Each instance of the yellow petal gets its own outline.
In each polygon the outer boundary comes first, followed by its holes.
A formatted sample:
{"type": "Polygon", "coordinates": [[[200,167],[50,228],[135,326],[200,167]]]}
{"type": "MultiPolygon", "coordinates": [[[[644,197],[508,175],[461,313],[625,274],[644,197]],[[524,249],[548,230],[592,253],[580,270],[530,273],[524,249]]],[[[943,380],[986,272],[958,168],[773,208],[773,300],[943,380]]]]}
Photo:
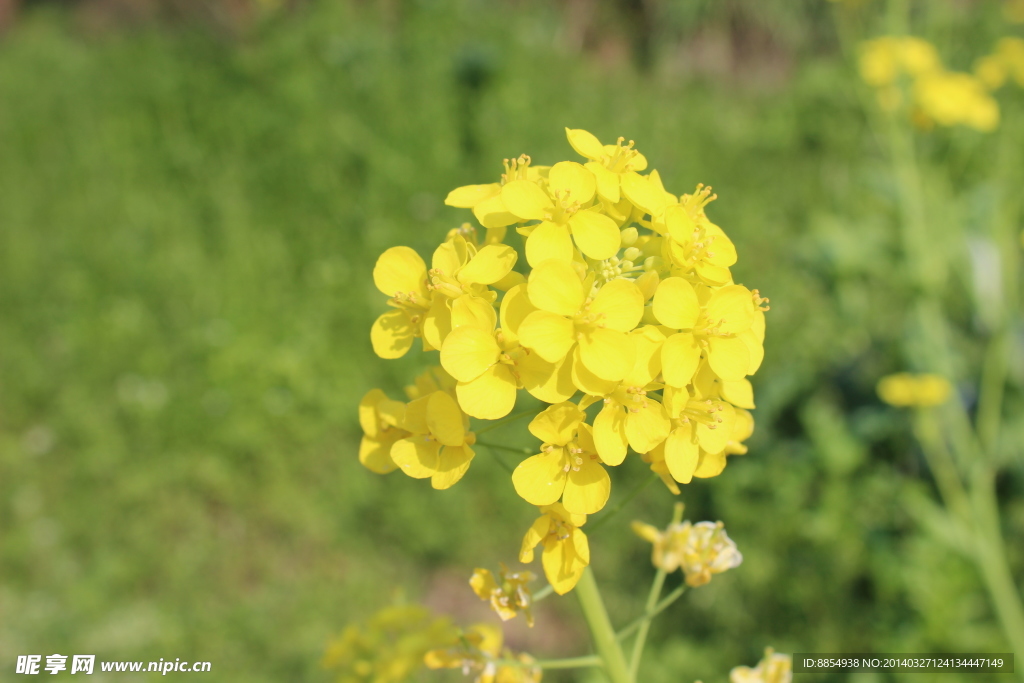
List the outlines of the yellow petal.
{"type": "Polygon", "coordinates": [[[605,396],[611,394],[617,387],[620,382],[613,380],[603,380],[586,368],[581,359],[578,345],[573,351],[571,359],[571,380],[575,387],[586,394],[593,396],[605,396]]]}
{"type": "Polygon", "coordinates": [[[600,163],[596,161],[591,161],[584,166],[593,173],[595,177],[597,185],[597,192],[600,197],[613,204],[617,204],[620,200],[619,175],[607,169],[600,163]]]}
{"type": "Polygon", "coordinates": [[[493,575],[489,570],[482,568],[476,568],[469,582],[471,587],[478,597],[485,600],[489,600],[491,596],[491,591],[498,587],[497,583],[493,575]]]}
{"type": "Polygon", "coordinates": [[[666,199],[663,193],[648,181],[648,179],[634,172],[628,172],[621,175],[620,185],[622,193],[636,206],[649,214],[656,214],[665,206],[666,199]]]}
{"type": "Polygon", "coordinates": [[[618,225],[609,217],[596,211],[584,210],[576,213],[570,218],[569,223],[575,243],[581,252],[588,257],[595,260],[603,260],[611,258],[619,249],[621,241],[618,225]]]}
{"type": "Polygon", "coordinates": [[[489,420],[499,419],[509,414],[514,406],[516,399],[516,380],[509,366],[499,363],[490,367],[472,381],[459,383],[455,389],[459,404],[465,413],[475,418],[489,420]]]}
{"type": "Polygon", "coordinates": [[[579,342],[581,360],[586,368],[603,380],[620,381],[633,367],[635,358],[635,345],[625,333],[609,329],[596,328],[585,331],[579,342]]]}
{"type": "Polygon", "coordinates": [[[523,283],[512,288],[507,291],[501,301],[499,314],[500,326],[507,342],[513,344],[518,338],[518,330],[523,320],[537,308],[530,303],[527,291],[527,285],[523,283]]]}
{"type": "Polygon", "coordinates": [[[586,547],[586,537],[577,529],[573,529],[570,538],[554,542],[546,542],[542,560],[546,577],[557,594],[563,595],[571,591],[578,581],[589,562],[589,554],[586,562],[581,558],[578,548],[581,543],[586,547]]]}
{"type": "Polygon", "coordinates": [[[517,252],[510,246],[493,244],[482,247],[458,273],[459,282],[490,285],[504,278],[512,269],[518,257],[517,252]]]}
{"type": "Polygon", "coordinates": [[[467,325],[476,327],[489,332],[493,330],[497,321],[497,315],[492,304],[483,298],[470,295],[464,295],[453,300],[450,305],[451,313],[451,327],[455,328],[467,325]]]}
{"type": "Polygon", "coordinates": [[[502,195],[500,193],[480,202],[473,207],[473,213],[482,226],[489,229],[501,228],[518,222],[519,218],[507,209],[502,199],[502,195]]]}
{"type": "Polygon", "coordinates": [[[452,327],[450,301],[447,297],[437,296],[432,299],[430,308],[424,316],[423,321],[423,340],[434,349],[440,349],[446,336],[450,333],[452,327]]]}
{"type": "Polygon", "coordinates": [[[726,454],[724,452],[716,453],[711,453],[703,452],[701,456],[693,476],[700,478],[708,478],[716,476],[724,470],[727,462],[726,454]]]}
{"type": "Polygon", "coordinates": [[[604,149],[597,137],[583,129],[572,129],[566,128],[566,134],[569,143],[577,153],[586,158],[596,161],[601,160],[604,155],[604,149]]]}
{"type": "Polygon", "coordinates": [[[554,259],[568,262],[572,260],[574,251],[568,228],[563,225],[547,222],[543,222],[534,229],[527,237],[525,251],[528,263],[535,268],[546,260],[554,259]]]}
{"type": "Polygon", "coordinates": [[[462,186],[451,191],[447,196],[444,203],[449,206],[460,208],[472,208],[484,200],[497,195],[500,193],[501,187],[499,183],[490,183],[492,184],[462,186]]]}
{"type": "Polygon", "coordinates": [[[728,237],[720,227],[714,224],[705,223],[705,233],[712,238],[711,244],[708,250],[707,261],[716,266],[727,268],[737,262],[737,253],[734,245],[728,237]]]}
{"type": "Polygon", "coordinates": [[[665,444],[665,462],[673,478],[680,483],[690,483],[697,467],[699,456],[699,446],[693,442],[689,425],[685,425],[675,430],[667,437],[665,444]]]}
{"type": "Polygon", "coordinates": [[[502,187],[501,199],[508,211],[523,220],[541,220],[554,207],[550,198],[535,182],[527,180],[513,180],[502,187]]]}
{"type": "Polygon", "coordinates": [[[660,277],[657,271],[652,270],[645,272],[633,282],[641,291],[644,297],[645,302],[651,299],[655,294],[660,283],[660,277]]]}
{"type": "Polygon", "coordinates": [[[375,265],[373,273],[374,283],[380,291],[390,297],[400,293],[415,293],[423,297],[427,295],[425,284],[427,275],[425,262],[413,249],[403,246],[388,248],[378,259],[375,265]]]}
{"type": "Polygon", "coordinates": [[[498,361],[501,351],[491,332],[472,325],[465,325],[452,330],[445,340],[441,348],[440,359],[442,367],[457,380],[466,382],[476,379],[487,369],[498,361]]]}
{"type": "Polygon", "coordinates": [[[432,269],[438,271],[445,276],[454,276],[459,269],[466,263],[469,257],[468,247],[464,238],[458,236],[440,244],[433,253],[431,265],[432,269]]]}
{"type": "Polygon", "coordinates": [[[570,262],[552,259],[545,261],[534,267],[529,276],[527,290],[531,303],[539,309],[564,316],[573,316],[578,312],[584,301],[584,289],[578,273],[570,262]]]}
{"type": "Polygon", "coordinates": [[[666,383],[674,387],[682,388],[690,384],[699,364],[701,353],[700,347],[691,333],[682,332],[673,335],[668,338],[662,348],[661,353],[663,375],[666,383]]]}
{"type": "Polygon", "coordinates": [[[532,562],[534,558],[534,549],[546,536],[551,524],[550,516],[542,515],[534,521],[530,528],[524,536],[519,556],[519,561],[524,564],[532,562]]]}
{"type": "Polygon", "coordinates": [[[715,291],[707,302],[706,309],[708,319],[717,329],[719,334],[737,334],[750,328],[753,322],[754,308],[751,291],[740,285],[730,285],[715,291]]]}
{"type": "Polygon", "coordinates": [[[755,374],[759,368],[763,360],[764,354],[764,349],[762,344],[757,338],[754,329],[749,329],[736,336],[746,345],[750,356],[750,361],[747,370],[748,375],[755,374]]]}
{"type": "Polygon", "coordinates": [[[653,312],[658,321],[671,328],[678,329],[692,329],[700,314],[700,305],[695,290],[689,282],[680,277],[670,277],[661,281],[653,299],[653,312]]]}
{"type": "Polygon", "coordinates": [[[621,464],[625,458],[627,451],[626,421],[624,409],[616,403],[610,402],[605,405],[595,419],[593,429],[593,437],[596,449],[602,460],[607,464],[613,466],[621,464]]]}
{"type": "Polygon", "coordinates": [[[432,475],[431,482],[433,488],[439,490],[447,489],[459,481],[468,469],[475,454],[473,450],[467,445],[461,445],[457,447],[445,446],[440,450],[436,472],[432,475]]]}
{"type": "Polygon", "coordinates": [[[665,440],[671,427],[667,413],[659,402],[648,399],[645,404],[638,407],[635,413],[631,410],[627,412],[625,430],[629,444],[637,453],[646,453],[665,440]]]}
{"type": "Polygon", "coordinates": [[[704,261],[697,261],[694,265],[694,270],[703,282],[712,286],[722,286],[728,284],[732,278],[732,274],[728,268],[714,265],[704,261]]]}
{"type": "Polygon", "coordinates": [[[426,422],[431,434],[442,444],[449,446],[462,446],[465,442],[465,430],[463,414],[455,400],[446,391],[436,391],[428,397],[426,416],[426,422]]]}
{"type": "Polygon", "coordinates": [[[526,278],[523,274],[516,271],[510,271],[506,276],[495,282],[490,286],[499,291],[507,291],[517,286],[526,282],[526,278]]]}
{"type": "Polygon", "coordinates": [[[722,380],[731,381],[741,379],[746,375],[750,365],[750,353],[743,340],[735,337],[713,337],[709,337],[708,361],[711,368],[722,380]]]}
{"type": "Polygon", "coordinates": [[[665,209],[664,214],[665,228],[674,240],[683,245],[688,245],[693,241],[694,233],[696,229],[696,224],[686,209],[682,206],[678,204],[670,204],[665,209]]]}
{"type": "Polygon", "coordinates": [[[532,350],[545,360],[552,363],[557,363],[563,360],[575,343],[574,327],[570,319],[542,310],[538,310],[528,315],[519,328],[520,344],[532,350]]]}
{"type": "Polygon", "coordinates": [[[378,418],[377,409],[377,405],[384,401],[388,400],[386,395],[380,388],[374,388],[367,392],[360,401],[358,408],[358,417],[361,428],[366,435],[372,437],[377,437],[381,431],[381,426],[378,418]]]}
{"type": "Polygon", "coordinates": [[[626,385],[642,387],[652,382],[662,371],[661,350],[666,338],[655,326],[646,325],[633,331],[629,335],[634,344],[635,350],[635,359],[633,367],[623,380],[626,385]]]}
{"type": "Polygon", "coordinates": [[[411,401],[407,404],[399,427],[414,434],[425,435],[429,434],[429,429],[426,417],[428,401],[433,392],[431,392],[411,401]]]}
{"type": "Polygon", "coordinates": [[[391,448],[397,439],[384,439],[380,440],[367,437],[361,440],[358,457],[361,464],[377,474],[386,474],[394,470],[398,467],[390,455],[391,448]]]}
{"type": "Polygon", "coordinates": [[[525,500],[534,505],[548,505],[557,501],[562,495],[567,476],[564,470],[565,462],[565,453],[560,447],[549,452],[535,455],[523,461],[513,472],[512,479],[516,491],[525,500]]]}
{"type": "Polygon", "coordinates": [[[571,161],[563,161],[552,166],[549,173],[549,188],[554,192],[567,191],[569,196],[565,199],[570,203],[577,202],[582,205],[588,204],[594,197],[596,189],[596,181],[593,173],[588,170],[581,164],[571,161]]]}
{"type": "Polygon", "coordinates": [[[740,408],[751,409],[755,408],[753,389],[749,380],[745,379],[729,381],[722,380],[720,383],[720,391],[722,398],[735,406],[740,408]]]}
{"type": "Polygon", "coordinates": [[[387,312],[378,317],[371,328],[371,342],[375,353],[380,357],[386,359],[392,359],[399,358],[405,355],[411,347],[415,336],[415,330],[408,315],[404,310],[396,309],[387,312]]]}
{"type": "Polygon", "coordinates": [[[764,311],[759,308],[755,308],[754,315],[751,326],[751,331],[759,342],[763,344],[765,337],[765,325],[766,323],[764,311]]]}
{"type": "Polygon", "coordinates": [[[633,282],[623,279],[616,279],[604,285],[598,292],[590,306],[590,313],[597,316],[600,324],[609,329],[624,332],[628,332],[634,329],[640,321],[643,315],[643,295],[633,282]]]}
{"type": "MultiPolygon", "coordinates": [[[[568,444],[573,437],[579,425],[587,416],[573,403],[565,401],[554,405],[550,406],[538,415],[530,422],[528,429],[532,435],[545,443],[561,446],[568,444]]],[[[544,505],[554,501],[547,503],[534,503],[538,505],[544,505]]]]}
{"type": "Polygon", "coordinates": [[[610,495],[611,482],[608,473],[600,463],[583,453],[583,460],[582,464],[577,465],[578,469],[571,469],[564,487],[563,504],[568,512],[580,514],[592,514],[601,510],[605,505],[610,495]]]}
{"type": "Polygon", "coordinates": [[[440,448],[441,444],[435,440],[422,436],[412,436],[398,441],[392,446],[391,453],[392,459],[402,471],[411,477],[419,479],[431,477],[437,469],[440,448]]]}

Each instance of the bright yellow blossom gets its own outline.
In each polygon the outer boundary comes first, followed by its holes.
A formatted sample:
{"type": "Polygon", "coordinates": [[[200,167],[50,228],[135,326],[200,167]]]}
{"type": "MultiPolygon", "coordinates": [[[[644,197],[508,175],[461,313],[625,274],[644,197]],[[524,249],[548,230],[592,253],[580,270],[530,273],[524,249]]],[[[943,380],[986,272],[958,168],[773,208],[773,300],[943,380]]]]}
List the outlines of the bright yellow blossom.
{"type": "Polygon", "coordinates": [[[410,433],[399,426],[404,418],[405,406],[402,402],[391,400],[379,389],[373,389],[364,396],[359,405],[359,421],[364,433],[359,447],[359,462],[377,474],[386,474],[398,468],[390,454],[393,444],[399,440],[408,437],[410,433]]]}
{"type": "Polygon", "coordinates": [[[604,145],[594,136],[585,130],[565,128],[569,143],[578,154],[590,160],[585,166],[596,177],[597,191],[602,199],[614,205],[623,197],[643,212],[651,214],[657,213],[665,201],[663,194],[647,177],[641,176],[638,172],[647,169],[647,160],[641,153],[633,148],[633,141],[623,145],[625,139],[620,137],[614,145],[604,145]]]}
{"type": "Polygon", "coordinates": [[[518,229],[526,237],[526,259],[533,267],[550,258],[572,261],[574,254],[573,244],[587,257],[600,261],[613,256],[620,246],[620,236],[617,224],[596,207],[591,208],[596,190],[596,183],[593,173],[577,162],[563,161],[551,167],[546,185],[528,180],[516,180],[505,185],[501,192],[502,201],[509,211],[524,221],[537,220],[541,223],[518,229]]]}
{"type": "Polygon", "coordinates": [[[688,521],[672,523],[664,532],[643,522],[634,521],[632,527],[635,533],[653,544],[652,564],[656,567],[669,573],[682,568],[687,585],[695,587],[709,583],[713,574],[717,574],[739,566],[743,559],[735,544],[727,535],[722,522],[700,522],[693,524],[688,521]]]}
{"type": "Polygon", "coordinates": [[[715,200],[717,195],[712,194],[710,187],[698,185],[694,193],[682,195],[679,202],[668,205],[663,213],[652,222],[651,228],[668,236],[663,241],[663,256],[671,266],[673,275],[698,278],[709,286],[721,286],[732,282],[729,267],[737,262],[736,248],[721,228],[709,221],[704,211],[705,206],[715,200]]]}
{"type": "Polygon", "coordinates": [[[882,400],[891,405],[898,407],[929,407],[943,404],[948,400],[952,392],[952,385],[945,378],[938,375],[927,374],[898,373],[881,378],[876,389],[882,400]]]}
{"type": "Polygon", "coordinates": [[[445,489],[455,484],[467,471],[475,454],[471,447],[475,440],[475,435],[468,431],[468,419],[448,392],[437,391],[407,404],[400,426],[411,434],[395,442],[391,450],[391,457],[401,470],[413,478],[430,478],[434,489],[445,489]]]}
{"type": "Polygon", "coordinates": [[[774,652],[769,646],[765,651],[763,659],[753,668],[742,666],[733,668],[730,672],[730,683],[792,683],[792,656],[774,652]]]}
{"type": "Polygon", "coordinates": [[[529,426],[530,432],[543,442],[540,453],[524,460],[513,473],[512,480],[518,494],[530,503],[539,506],[549,505],[560,500],[568,512],[582,515],[595,513],[604,507],[610,494],[611,481],[597,454],[590,426],[584,423],[586,416],[575,404],[564,402],[549,407],[532,420],[529,426]]]}
{"type": "Polygon", "coordinates": [[[529,277],[527,291],[531,304],[538,309],[525,317],[518,330],[522,345],[535,351],[548,362],[559,363],[579,347],[579,360],[588,370],[602,379],[612,381],[621,380],[633,365],[633,347],[626,334],[636,326],[643,314],[643,295],[634,283],[624,279],[614,280],[602,286],[594,296],[590,296],[590,283],[583,279],[572,264],[561,260],[549,259],[533,269],[529,277]]]}
{"type": "Polygon", "coordinates": [[[499,182],[482,185],[462,186],[451,191],[446,198],[445,204],[459,208],[470,208],[481,225],[488,229],[488,241],[493,233],[500,230],[502,235],[506,226],[517,223],[520,219],[508,211],[501,198],[502,187],[507,183],[517,180],[525,180],[537,182],[547,177],[550,168],[531,166],[531,157],[521,154],[519,158],[504,159],[504,171],[499,182]]]}
{"type": "Polygon", "coordinates": [[[504,622],[513,618],[521,611],[524,615],[528,626],[533,628],[534,622],[531,610],[533,599],[528,584],[536,578],[530,571],[510,572],[505,565],[501,564],[498,580],[489,570],[481,568],[475,569],[469,583],[474,592],[483,600],[489,601],[492,608],[504,622]]]}
{"type": "Polygon", "coordinates": [[[895,84],[901,76],[917,77],[927,73],[941,69],[941,61],[935,48],[925,40],[911,36],[884,36],[861,43],[859,63],[861,77],[869,86],[882,87],[895,84]]]}
{"type": "Polygon", "coordinates": [[[560,502],[540,507],[541,516],[535,521],[524,537],[520,552],[520,562],[529,563],[534,560],[534,548],[539,544],[543,546],[542,564],[548,581],[556,592],[561,595],[570,591],[580,579],[584,570],[590,564],[590,552],[588,540],[580,528],[586,521],[586,515],[569,513],[560,502]]]}
{"type": "Polygon", "coordinates": [[[379,290],[390,297],[388,304],[396,309],[380,315],[371,328],[371,339],[375,353],[382,358],[390,359],[402,357],[408,351],[416,337],[422,337],[423,321],[431,306],[431,294],[427,287],[427,270],[425,262],[415,251],[408,247],[392,247],[384,252],[378,260],[373,272],[374,282],[379,290]]]}
{"type": "Polygon", "coordinates": [[[939,125],[948,126],[963,125],[984,132],[990,132],[998,126],[1000,118],[998,103],[989,95],[984,85],[978,78],[966,73],[940,72],[933,72],[920,77],[914,84],[914,99],[922,114],[939,125]]]}

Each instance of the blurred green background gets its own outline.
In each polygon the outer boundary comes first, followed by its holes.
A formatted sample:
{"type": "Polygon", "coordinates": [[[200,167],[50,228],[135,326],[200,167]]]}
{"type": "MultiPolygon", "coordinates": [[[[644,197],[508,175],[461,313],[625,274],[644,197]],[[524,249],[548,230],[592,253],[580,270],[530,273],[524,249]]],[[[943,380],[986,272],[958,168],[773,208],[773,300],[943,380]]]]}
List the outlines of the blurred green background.
{"type": "MultiPolygon", "coordinates": [[[[395,396],[428,361],[421,353],[390,363],[373,356],[367,330],[385,304],[369,274],[386,247],[405,243],[424,254],[470,214],[442,205],[454,186],[497,180],[501,158],[529,153],[538,164],[576,158],[564,139],[564,126],[634,139],[676,194],[710,183],[721,198],[708,211],[738,245],[735,279],[771,297],[765,363],[755,378],[757,428],[747,456],[732,458],[724,475],[684,487],[688,519],[722,519],[746,558],[742,567],[687,595],[654,624],[644,681],[725,681],[731,666],[755,663],[768,644],[780,651],[966,652],[1008,650],[975,570],[915,522],[904,503],[934,489],[903,415],[875,398],[878,377],[905,368],[899,349],[910,290],[900,273],[892,174],[869,122],[863,91],[825,0],[565,1],[404,0],[253,5],[225,3],[26,3],[8,14],[0,49],[0,677],[8,680],[17,654],[92,653],[105,660],[211,660],[216,681],[329,681],[318,660],[330,636],[403,595],[469,620],[492,617],[465,585],[472,568],[513,560],[532,514],[485,452],[458,486],[441,494],[399,473],[379,478],[358,465],[356,403],[374,385],[395,396]]],[[[926,171],[958,221],[979,233],[998,193],[1024,185],[1024,169],[994,178],[987,163],[1006,131],[1019,130],[1020,93],[1009,93],[1001,132],[937,131],[921,140],[926,171]]],[[[592,540],[595,572],[620,623],[637,614],[653,573],[646,544],[628,534],[628,519],[667,522],[673,497],[658,484],[592,540]]],[[[933,1],[921,8],[917,24],[950,62],[965,69],[999,37],[1021,31],[1003,23],[999,2],[933,1]]],[[[999,478],[998,489],[1015,576],[1024,569],[1021,393],[1024,369],[1019,354],[1008,385],[1008,419],[1018,458],[999,478]]],[[[542,656],[570,656],[586,647],[585,629],[572,597],[544,602],[535,632],[510,628],[511,643],[542,656]]],[[[957,387],[970,404],[984,324],[975,312],[971,260],[963,255],[947,286],[964,367],[957,387]]],[[[880,2],[840,15],[849,36],[876,35],[880,2]]],[[[633,457],[614,473],[613,504],[647,469],[633,457]]],[[[521,424],[503,433],[529,445],[521,424]]],[[[591,680],[553,673],[546,681],[591,680]]],[[[108,680],[149,680],[121,673],[108,680]]]]}

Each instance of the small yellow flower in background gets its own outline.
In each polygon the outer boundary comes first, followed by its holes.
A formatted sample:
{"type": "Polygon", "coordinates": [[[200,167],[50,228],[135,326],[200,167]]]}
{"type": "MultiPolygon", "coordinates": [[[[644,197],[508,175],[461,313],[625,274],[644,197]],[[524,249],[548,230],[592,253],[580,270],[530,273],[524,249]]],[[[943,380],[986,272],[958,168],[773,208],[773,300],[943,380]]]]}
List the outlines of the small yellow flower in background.
{"type": "Polygon", "coordinates": [[[528,584],[537,578],[530,571],[512,572],[502,563],[497,580],[489,570],[481,568],[475,569],[469,583],[475,593],[483,600],[488,600],[494,610],[503,621],[511,620],[521,611],[524,615],[528,626],[533,627],[534,621],[531,611],[533,599],[528,584]]]}
{"type": "Polygon", "coordinates": [[[1000,116],[999,107],[996,101],[990,96],[981,80],[969,74],[939,71],[924,75],[915,82],[913,90],[914,100],[923,115],[940,125],[949,127],[957,125],[962,125],[984,132],[990,132],[998,127],[1000,116]]]}
{"type": "Polygon", "coordinates": [[[407,403],[400,426],[409,432],[409,436],[396,441],[391,449],[391,457],[401,470],[413,478],[430,478],[434,489],[445,489],[455,484],[467,471],[475,454],[471,447],[475,442],[475,435],[468,430],[468,418],[459,408],[455,400],[446,391],[437,391],[407,403]]]}
{"type": "Polygon", "coordinates": [[[754,668],[742,666],[733,668],[730,673],[730,683],[792,683],[792,656],[779,653],[775,653],[771,647],[765,649],[764,658],[754,668]]]}
{"type": "Polygon", "coordinates": [[[514,653],[507,648],[503,648],[503,637],[500,629],[486,624],[477,624],[462,631],[455,646],[428,651],[423,659],[429,669],[461,669],[465,675],[475,674],[474,683],[539,683],[542,679],[542,670],[535,666],[533,658],[523,653],[514,653]],[[512,660],[517,664],[498,664],[499,660],[512,660]]]}
{"type": "Polygon", "coordinates": [[[1024,88],[1024,39],[1016,37],[1004,37],[998,41],[993,53],[979,58],[975,64],[975,74],[989,90],[995,90],[1001,87],[1011,78],[1015,81],[1018,86],[1024,88]]]}
{"type": "Polygon", "coordinates": [[[634,521],[632,527],[636,534],[653,544],[652,561],[655,567],[669,573],[682,568],[687,585],[695,587],[709,583],[713,574],[717,574],[739,566],[743,559],[735,544],[727,535],[722,522],[700,522],[693,524],[688,521],[671,523],[664,531],[645,523],[634,521]]]}
{"type": "Polygon", "coordinates": [[[878,394],[883,401],[895,407],[928,407],[940,405],[946,402],[952,393],[952,386],[949,381],[939,375],[929,374],[913,374],[904,372],[886,376],[879,381],[877,388],[878,394]]]}
{"type": "Polygon", "coordinates": [[[329,643],[322,661],[322,667],[338,672],[338,683],[405,683],[411,676],[424,667],[424,657],[429,651],[457,643],[459,631],[447,618],[435,617],[427,608],[417,605],[400,605],[385,608],[379,611],[364,624],[351,625],[329,643]]]}
{"type": "Polygon", "coordinates": [[[542,564],[548,581],[556,592],[561,595],[568,593],[578,582],[584,570],[590,564],[590,552],[588,540],[584,533],[578,528],[586,522],[586,515],[569,513],[560,502],[540,507],[541,516],[535,521],[524,537],[520,552],[519,560],[526,565],[534,560],[534,550],[538,544],[543,546],[542,564]]]}
{"type": "Polygon", "coordinates": [[[602,509],[609,498],[611,485],[610,479],[597,453],[590,426],[584,423],[586,416],[574,403],[564,402],[549,407],[532,420],[529,426],[530,432],[543,442],[540,453],[524,460],[513,472],[512,480],[518,494],[529,503],[539,506],[549,505],[560,500],[568,512],[583,515],[592,514],[602,509]]]}
{"type": "Polygon", "coordinates": [[[878,88],[895,84],[903,76],[917,77],[942,68],[937,50],[925,40],[911,36],[885,36],[865,41],[861,44],[858,64],[861,77],[868,85],[878,88]]]}

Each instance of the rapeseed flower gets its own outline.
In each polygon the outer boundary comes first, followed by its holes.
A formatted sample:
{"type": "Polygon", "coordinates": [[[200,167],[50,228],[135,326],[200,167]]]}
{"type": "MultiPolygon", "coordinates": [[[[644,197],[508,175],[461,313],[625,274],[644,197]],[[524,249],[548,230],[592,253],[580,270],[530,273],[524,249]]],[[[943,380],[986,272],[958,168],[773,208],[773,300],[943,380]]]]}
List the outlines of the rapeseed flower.
{"type": "Polygon", "coordinates": [[[590,296],[590,282],[569,262],[550,258],[533,269],[528,279],[527,291],[531,304],[538,309],[525,317],[518,329],[520,343],[535,351],[548,362],[560,363],[578,347],[580,361],[588,371],[604,380],[617,381],[622,379],[633,364],[633,346],[626,335],[639,323],[643,313],[643,295],[634,283],[625,279],[614,280],[601,287],[594,296],[590,296]]]}
{"type": "Polygon", "coordinates": [[[390,455],[394,443],[409,436],[409,432],[400,427],[404,419],[405,403],[388,399],[381,389],[372,389],[361,400],[359,406],[359,421],[364,433],[359,446],[359,462],[377,474],[386,474],[396,469],[397,465],[390,455]]]}
{"type": "Polygon", "coordinates": [[[590,564],[590,552],[588,540],[580,528],[586,522],[586,515],[569,513],[560,502],[538,508],[542,514],[533,524],[524,536],[519,557],[521,563],[531,563],[534,558],[534,550],[538,544],[543,546],[542,564],[548,581],[555,591],[561,595],[570,591],[580,579],[584,570],[590,564]]]}
{"type": "Polygon", "coordinates": [[[490,570],[482,568],[476,568],[469,582],[474,592],[483,600],[489,601],[492,608],[503,621],[511,620],[521,611],[524,615],[528,626],[533,628],[534,622],[531,610],[533,599],[528,584],[537,578],[530,571],[510,572],[506,566],[502,563],[497,580],[490,570]]]}
{"type": "Polygon", "coordinates": [[[542,679],[542,670],[534,664],[533,658],[523,653],[514,653],[507,648],[503,648],[503,636],[500,629],[487,624],[477,624],[462,631],[456,644],[450,647],[433,650],[426,653],[424,661],[429,669],[461,669],[465,675],[475,674],[474,683],[539,683],[542,679]],[[516,664],[501,664],[499,660],[514,660],[516,664]]]}
{"type": "Polygon", "coordinates": [[[583,515],[596,513],[604,507],[610,495],[611,481],[596,450],[590,426],[585,423],[586,415],[573,403],[563,402],[549,407],[532,420],[529,426],[530,432],[543,442],[540,453],[524,460],[513,472],[512,480],[518,494],[531,504],[539,506],[549,505],[561,500],[568,513],[583,515]]]}
{"type": "Polygon", "coordinates": [[[471,447],[475,442],[475,435],[468,430],[468,418],[459,408],[455,400],[446,391],[437,391],[407,403],[400,426],[411,434],[407,437],[397,440],[391,448],[391,458],[403,472],[414,478],[430,478],[434,489],[446,489],[458,482],[468,469],[475,453],[471,447]]]}
{"type": "Polygon", "coordinates": [[[770,647],[765,649],[765,653],[763,658],[754,668],[742,666],[733,668],[730,672],[730,683],[792,683],[792,656],[774,652],[770,647]]]}
{"type": "Polygon", "coordinates": [[[643,213],[655,214],[664,204],[665,200],[662,192],[645,177],[637,173],[647,168],[647,160],[640,152],[634,149],[634,141],[625,144],[625,139],[620,136],[614,145],[604,145],[593,135],[585,130],[566,128],[567,139],[576,152],[590,161],[584,165],[595,177],[597,191],[601,198],[612,205],[617,205],[623,197],[643,213]]]}
{"type": "Polygon", "coordinates": [[[721,522],[700,522],[693,524],[688,521],[671,523],[664,531],[645,523],[634,521],[632,527],[635,533],[653,544],[652,561],[655,567],[669,573],[681,568],[688,586],[697,587],[710,582],[712,575],[724,572],[742,564],[742,557],[735,544],[727,535],[721,522]]]}

